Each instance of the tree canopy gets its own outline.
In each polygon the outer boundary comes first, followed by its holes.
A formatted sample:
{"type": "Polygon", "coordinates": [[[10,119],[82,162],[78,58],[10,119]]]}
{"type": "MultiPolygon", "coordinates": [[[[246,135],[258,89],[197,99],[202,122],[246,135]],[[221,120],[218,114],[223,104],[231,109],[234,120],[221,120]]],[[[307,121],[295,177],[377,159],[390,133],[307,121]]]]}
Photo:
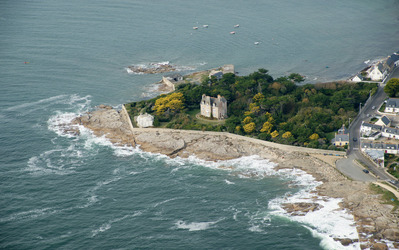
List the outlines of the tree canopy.
{"type": "MultiPolygon", "coordinates": [[[[132,117],[144,110],[155,116],[156,126],[184,129],[224,131],[232,133],[249,135],[260,139],[301,146],[316,147],[327,149],[331,147],[329,143],[335,133],[343,124],[348,125],[348,120],[356,116],[360,102],[364,103],[371,93],[375,93],[377,89],[377,83],[335,82],[297,85],[305,79],[300,75],[295,73],[285,76],[274,78],[264,68],[245,76],[238,76],[232,73],[226,74],[220,79],[211,79],[204,77],[201,84],[187,82],[178,86],[175,92],[168,95],[162,95],[153,99],[132,103],[125,105],[132,117]],[[228,109],[228,118],[223,122],[200,122],[195,118],[199,111],[202,94],[215,97],[219,95],[226,97],[228,109]]],[[[399,86],[399,79],[389,81],[389,86],[399,86]]]]}
{"type": "Polygon", "coordinates": [[[389,80],[384,88],[385,93],[390,97],[398,97],[399,95],[399,79],[397,78],[393,78],[389,80]]]}

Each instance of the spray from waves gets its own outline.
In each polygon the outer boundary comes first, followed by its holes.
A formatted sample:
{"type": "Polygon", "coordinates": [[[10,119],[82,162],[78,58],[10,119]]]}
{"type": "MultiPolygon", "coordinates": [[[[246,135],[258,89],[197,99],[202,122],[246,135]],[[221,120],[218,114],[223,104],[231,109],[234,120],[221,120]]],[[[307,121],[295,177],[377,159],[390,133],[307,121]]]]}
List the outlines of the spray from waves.
{"type": "MultiPolygon", "coordinates": [[[[23,171],[27,171],[34,175],[50,175],[48,174],[64,175],[74,173],[76,168],[81,164],[88,152],[79,140],[71,140],[67,142],[58,140],[57,137],[51,140],[54,145],[52,149],[43,152],[36,156],[32,156],[27,163],[27,168],[23,171]]],[[[51,116],[47,122],[48,128],[49,130],[54,132],[59,136],[71,138],[76,136],[77,127],[75,125],[71,125],[71,121],[76,117],[89,109],[91,101],[89,96],[81,97],[77,95],[65,96],[67,95],[60,95],[33,103],[25,104],[15,107],[15,110],[19,110],[31,105],[36,105],[35,109],[43,109],[48,106],[52,105],[56,108],[60,108],[64,111],[54,110],[55,114],[51,116]]]]}

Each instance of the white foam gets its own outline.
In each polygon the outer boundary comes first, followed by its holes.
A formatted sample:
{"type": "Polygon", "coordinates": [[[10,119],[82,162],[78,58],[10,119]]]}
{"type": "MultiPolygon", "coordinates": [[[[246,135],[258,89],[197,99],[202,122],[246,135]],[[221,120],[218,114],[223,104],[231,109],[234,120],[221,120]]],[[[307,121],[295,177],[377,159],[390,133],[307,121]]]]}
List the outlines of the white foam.
{"type": "MultiPolygon", "coordinates": [[[[287,193],[285,196],[274,199],[269,202],[269,209],[273,210],[271,214],[285,217],[298,222],[313,230],[314,235],[322,239],[321,244],[331,246],[333,250],[337,246],[344,248],[340,243],[333,240],[333,238],[340,238],[359,239],[353,216],[346,211],[340,208],[339,203],[343,200],[326,197],[319,197],[314,201],[315,192],[316,187],[322,184],[314,179],[314,177],[301,170],[296,168],[275,170],[276,164],[258,156],[249,156],[231,160],[214,162],[209,162],[201,160],[193,156],[186,159],[178,158],[170,159],[170,161],[174,161],[174,165],[178,164],[183,166],[176,168],[176,171],[188,165],[199,165],[218,170],[228,171],[233,175],[243,178],[265,178],[269,176],[276,176],[288,180],[296,187],[302,188],[296,194],[287,193]],[[282,203],[294,203],[296,202],[314,202],[319,204],[321,208],[313,212],[309,212],[303,216],[290,216],[282,207],[282,203]]],[[[257,214],[250,216],[250,226],[248,230],[256,232],[266,232],[263,227],[267,227],[270,221],[268,214],[262,213],[257,214]]],[[[195,224],[179,221],[178,226],[182,228],[191,230],[207,226],[207,224],[195,224]]],[[[355,243],[345,248],[351,249],[360,247],[359,243],[355,243]]],[[[237,213],[234,213],[234,219],[237,220],[237,213]]]]}
{"type": "Polygon", "coordinates": [[[153,206],[154,208],[166,203],[168,203],[168,202],[180,199],[183,199],[183,197],[175,197],[177,198],[173,198],[162,201],[157,203],[153,206]]]}
{"type": "Polygon", "coordinates": [[[230,181],[226,179],[225,178],[225,182],[229,185],[232,185],[236,183],[230,181]]]}
{"type": "Polygon", "coordinates": [[[52,214],[57,212],[58,211],[53,209],[55,208],[43,208],[41,209],[34,209],[27,211],[20,212],[14,213],[9,216],[5,218],[0,218],[0,222],[5,223],[3,222],[8,222],[18,220],[30,219],[35,218],[48,214],[52,214]]]}
{"type": "Polygon", "coordinates": [[[188,223],[182,220],[180,220],[175,223],[175,227],[178,229],[185,229],[191,231],[197,231],[206,230],[211,228],[216,224],[222,220],[221,218],[221,220],[208,222],[194,222],[188,223]]]}
{"type": "Polygon", "coordinates": [[[317,186],[321,184],[320,182],[316,182],[313,177],[305,173],[298,175],[300,171],[296,170],[294,174],[297,178],[296,184],[304,189],[294,194],[286,194],[285,196],[274,199],[269,202],[269,208],[273,210],[270,214],[286,217],[294,221],[296,221],[306,226],[311,231],[313,235],[321,239],[321,246],[330,249],[359,249],[360,247],[359,243],[355,243],[346,247],[345,247],[339,242],[332,239],[335,238],[340,238],[359,239],[353,216],[343,209],[338,206],[342,199],[323,197],[316,197],[314,192],[317,186]],[[299,203],[297,202],[317,203],[321,209],[308,212],[301,215],[290,215],[282,208],[282,204],[287,203],[299,203]]]}
{"type": "Polygon", "coordinates": [[[59,96],[55,96],[43,99],[33,102],[25,103],[11,107],[6,109],[6,111],[14,111],[27,108],[31,109],[35,106],[53,102],[57,100],[63,99],[67,97],[67,95],[57,95],[59,96]]]}
{"type": "Polygon", "coordinates": [[[90,237],[94,237],[100,233],[102,233],[112,228],[112,224],[122,221],[126,219],[131,218],[138,216],[139,216],[143,213],[140,211],[138,211],[133,214],[125,215],[125,216],[110,220],[107,222],[101,225],[98,229],[92,230],[92,236],[90,237]]]}

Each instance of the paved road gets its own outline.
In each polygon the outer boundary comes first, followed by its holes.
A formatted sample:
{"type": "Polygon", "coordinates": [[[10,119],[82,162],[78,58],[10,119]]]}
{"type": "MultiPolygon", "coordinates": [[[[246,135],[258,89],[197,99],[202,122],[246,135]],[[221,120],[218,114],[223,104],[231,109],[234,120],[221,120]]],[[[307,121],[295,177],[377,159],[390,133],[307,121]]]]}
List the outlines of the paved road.
{"type": "MultiPolygon", "coordinates": [[[[392,178],[385,172],[383,168],[378,167],[360,152],[360,126],[362,122],[368,118],[367,115],[368,114],[372,116],[376,114],[377,109],[387,97],[383,89],[385,82],[392,78],[399,78],[399,67],[397,67],[378,88],[376,94],[370,98],[363,106],[359,112],[359,114],[356,118],[351,124],[349,128],[350,138],[350,143],[347,157],[346,159],[342,159],[337,162],[337,168],[344,174],[355,180],[364,181],[372,181],[377,179],[382,180],[392,180],[392,178]],[[363,166],[359,166],[354,160],[356,160],[366,166],[372,174],[367,174],[363,172],[363,166]],[[374,105],[375,109],[372,109],[374,105]]],[[[399,188],[399,184],[395,185],[399,188]]]]}

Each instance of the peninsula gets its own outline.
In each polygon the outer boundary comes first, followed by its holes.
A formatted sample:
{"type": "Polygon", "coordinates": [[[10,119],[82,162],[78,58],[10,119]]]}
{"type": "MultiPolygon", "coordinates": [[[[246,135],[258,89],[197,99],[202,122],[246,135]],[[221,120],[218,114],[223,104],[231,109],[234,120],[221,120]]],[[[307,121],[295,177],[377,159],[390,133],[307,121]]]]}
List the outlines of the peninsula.
{"type": "MultiPolygon", "coordinates": [[[[256,155],[278,164],[277,169],[285,168],[300,169],[310,174],[323,184],[318,186],[314,196],[306,202],[285,203],[284,208],[289,215],[298,216],[321,209],[320,203],[324,198],[341,198],[340,207],[353,215],[359,238],[334,238],[345,247],[358,242],[362,248],[387,249],[388,246],[399,248],[399,215],[397,198],[391,201],[391,193],[380,187],[386,185],[381,183],[371,183],[351,180],[336,169],[336,161],[342,159],[347,154],[343,151],[331,151],[337,147],[328,145],[329,136],[350,118],[356,115],[355,108],[360,101],[366,100],[375,87],[375,84],[338,82],[324,84],[299,86],[295,84],[303,79],[298,73],[274,79],[262,69],[245,77],[238,77],[231,73],[223,74],[219,79],[214,75],[198,84],[186,83],[178,86],[174,93],[149,100],[126,104],[119,111],[105,105],[81,117],[76,118],[72,123],[90,128],[96,136],[104,136],[117,145],[139,146],[144,151],[163,154],[172,157],[186,158],[192,156],[209,161],[216,161],[256,155]],[[224,96],[230,104],[227,113],[228,119],[214,119],[203,116],[199,108],[203,94],[224,96]],[[137,128],[137,116],[148,112],[155,116],[152,128],[137,128]],[[319,107],[311,107],[313,102],[319,107]],[[284,136],[288,131],[292,135],[284,136]]],[[[234,166],[222,166],[227,169],[234,166]]]]}

